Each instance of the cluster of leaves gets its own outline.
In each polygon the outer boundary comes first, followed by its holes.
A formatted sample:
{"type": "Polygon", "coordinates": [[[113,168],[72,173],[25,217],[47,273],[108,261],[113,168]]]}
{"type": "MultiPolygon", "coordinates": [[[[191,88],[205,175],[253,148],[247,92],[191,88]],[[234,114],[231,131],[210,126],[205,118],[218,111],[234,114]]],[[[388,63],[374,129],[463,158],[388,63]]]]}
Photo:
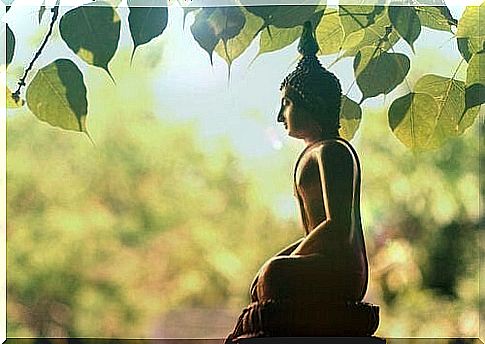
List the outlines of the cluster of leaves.
{"type": "MultiPolygon", "coordinates": [[[[450,137],[460,135],[475,121],[481,104],[485,102],[485,50],[485,33],[478,23],[479,15],[485,15],[485,4],[467,7],[459,21],[453,18],[446,6],[399,6],[391,4],[387,6],[375,5],[341,5],[334,9],[324,5],[274,6],[185,7],[185,16],[190,13],[195,16],[190,31],[201,48],[207,52],[212,63],[214,51],[230,65],[245,51],[254,39],[259,40],[259,55],[286,47],[300,36],[303,23],[312,21],[320,48],[320,55],[338,54],[336,60],[352,57],[355,80],[363,96],[358,102],[344,95],[341,117],[342,125],[341,134],[348,139],[353,138],[362,117],[361,103],[367,99],[388,94],[402,84],[407,85],[408,93],[394,100],[388,111],[389,126],[397,138],[409,148],[416,150],[436,148],[450,137]],[[457,46],[467,64],[467,76],[465,82],[453,77],[425,74],[411,87],[406,78],[412,62],[406,54],[395,52],[393,47],[401,38],[414,50],[414,44],[422,32],[422,27],[449,32],[455,35],[457,46]]],[[[28,108],[40,119],[61,128],[86,132],[87,100],[83,77],[76,64],[67,59],[58,59],[39,70],[28,87],[26,96],[28,108]]],[[[108,3],[98,2],[72,9],[62,16],[59,27],[62,39],[86,64],[102,68],[111,76],[108,66],[116,51],[120,35],[120,19],[115,8],[108,3]]],[[[164,32],[168,21],[167,7],[137,7],[135,0],[130,0],[128,21],[133,42],[132,60],[137,47],[147,43],[164,32]]],[[[7,64],[12,60],[15,42],[13,34],[7,25],[7,64]]],[[[20,106],[9,95],[11,106],[20,106]]],[[[41,7],[39,18],[44,14],[45,7],[41,7]]]]}

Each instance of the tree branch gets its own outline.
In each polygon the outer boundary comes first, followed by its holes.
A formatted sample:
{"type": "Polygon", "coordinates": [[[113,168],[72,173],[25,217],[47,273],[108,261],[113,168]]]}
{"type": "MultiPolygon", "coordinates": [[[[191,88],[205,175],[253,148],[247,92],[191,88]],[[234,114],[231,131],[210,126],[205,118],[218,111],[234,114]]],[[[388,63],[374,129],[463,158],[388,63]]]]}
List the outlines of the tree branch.
{"type": "Polygon", "coordinates": [[[20,100],[20,96],[21,88],[26,85],[25,82],[29,72],[30,72],[36,60],[39,58],[52,33],[55,22],[57,19],[59,10],[59,6],[55,5],[51,10],[52,14],[53,13],[49,29],[41,45],[29,65],[25,70],[23,75],[19,81],[18,86],[16,90],[12,95],[13,99],[17,102],[20,100]]]}

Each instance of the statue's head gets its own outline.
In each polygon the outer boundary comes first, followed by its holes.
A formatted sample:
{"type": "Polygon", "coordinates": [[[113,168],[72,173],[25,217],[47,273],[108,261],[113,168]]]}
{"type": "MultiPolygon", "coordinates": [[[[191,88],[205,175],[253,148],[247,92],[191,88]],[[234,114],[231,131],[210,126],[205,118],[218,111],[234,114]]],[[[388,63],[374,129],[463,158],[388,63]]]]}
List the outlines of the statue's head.
{"type": "Polygon", "coordinates": [[[302,56],[295,70],[288,75],[281,84],[282,98],[281,107],[277,120],[285,124],[289,135],[298,138],[305,138],[309,135],[315,135],[322,138],[338,136],[340,107],[341,101],[341,88],[340,83],[336,76],[323,67],[316,56],[319,48],[313,34],[313,30],[310,22],[306,22],[304,26],[298,49],[302,56]]]}

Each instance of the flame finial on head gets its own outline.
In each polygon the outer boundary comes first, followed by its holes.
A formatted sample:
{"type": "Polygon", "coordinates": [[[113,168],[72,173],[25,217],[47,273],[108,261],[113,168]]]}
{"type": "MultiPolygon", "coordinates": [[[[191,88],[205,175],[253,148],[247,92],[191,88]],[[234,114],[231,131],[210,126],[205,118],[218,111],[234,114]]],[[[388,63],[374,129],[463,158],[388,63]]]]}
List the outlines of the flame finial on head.
{"type": "Polygon", "coordinates": [[[306,56],[313,56],[317,54],[319,50],[318,44],[314,36],[312,25],[310,21],[306,21],[304,24],[302,34],[299,43],[298,47],[298,51],[301,55],[306,56]]]}

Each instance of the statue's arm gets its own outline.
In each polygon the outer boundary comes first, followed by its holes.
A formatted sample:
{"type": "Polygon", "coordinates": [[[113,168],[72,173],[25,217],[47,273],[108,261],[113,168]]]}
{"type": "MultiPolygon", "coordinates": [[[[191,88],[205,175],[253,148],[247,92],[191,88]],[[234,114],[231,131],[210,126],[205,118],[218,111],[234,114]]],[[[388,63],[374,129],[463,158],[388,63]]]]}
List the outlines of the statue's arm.
{"type": "Polygon", "coordinates": [[[286,247],[277,253],[275,256],[281,256],[290,255],[301,243],[304,239],[305,238],[300,238],[300,239],[286,247]]]}
{"type": "Polygon", "coordinates": [[[315,158],[318,162],[323,200],[323,211],[326,219],[312,229],[297,248],[293,251],[292,255],[303,255],[328,252],[328,249],[338,249],[337,245],[343,243],[346,236],[350,235],[351,217],[353,202],[353,189],[354,173],[356,173],[352,154],[347,147],[337,142],[333,142],[322,146],[320,150],[315,153],[315,158]]]}

